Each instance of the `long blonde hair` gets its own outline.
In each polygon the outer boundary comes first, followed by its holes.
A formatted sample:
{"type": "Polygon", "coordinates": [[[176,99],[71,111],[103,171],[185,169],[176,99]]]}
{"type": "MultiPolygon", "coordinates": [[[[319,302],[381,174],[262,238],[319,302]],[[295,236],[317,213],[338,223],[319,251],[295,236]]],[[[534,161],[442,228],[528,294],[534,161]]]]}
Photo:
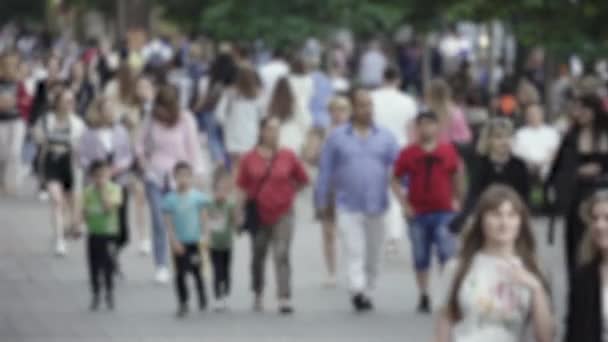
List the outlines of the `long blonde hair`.
{"type": "Polygon", "coordinates": [[[525,268],[535,275],[545,284],[536,257],[536,246],[534,237],[532,231],[532,226],[529,212],[524,202],[518,194],[510,187],[503,185],[492,185],[481,195],[472,219],[471,225],[464,231],[461,248],[458,257],[458,264],[455,275],[453,284],[448,298],[447,311],[448,317],[454,321],[459,321],[462,317],[462,311],[458,299],[458,295],[463,282],[466,275],[470,269],[474,258],[481,250],[485,243],[485,239],[483,225],[483,219],[488,212],[498,209],[503,204],[508,202],[512,204],[521,219],[521,225],[519,234],[516,239],[515,244],[515,253],[521,258],[525,268]]]}
{"type": "Polygon", "coordinates": [[[490,152],[490,145],[491,139],[499,135],[504,135],[512,137],[514,133],[514,129],[513,124],[509,119],[505,118],[496,117],[488,121],[483,128],[480,134],[477,146],[477,151],[479,155],[483,156],[487,156],[490,152]]]}
{"type": "Polygon", "coordinates": [[[434,112],[438,115],[440,123],[444,125],[448,123],[451,115],[452,101],[452,91],[448,83],[443,79],[439,78],[431,81],[427,89],[427,104],[430,110],[434,112]]]}
{"type": "Polygon", "coordinates": [[[593,239],[593,234],[591,230],[592,216],[593,210],[597,204],[608,202],[608,190],[597,191],[580,206],[579,213],[582,220],[586,224],[587,228],[580,246],[579,257],[579,261],[580,265],[588,264],[600,257],[600,251],[593,239]]]}

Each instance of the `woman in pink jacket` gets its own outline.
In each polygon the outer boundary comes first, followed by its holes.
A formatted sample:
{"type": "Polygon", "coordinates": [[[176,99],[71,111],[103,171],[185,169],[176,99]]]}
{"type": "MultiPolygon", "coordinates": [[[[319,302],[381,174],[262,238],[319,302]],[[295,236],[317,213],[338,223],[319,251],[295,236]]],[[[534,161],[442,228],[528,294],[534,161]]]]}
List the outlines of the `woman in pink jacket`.
{"type": "Polygon", "coordinates": [[[191,164],[196,175],[201,175],[203,170],[202,153],[197,133],[195,120],[190,113],[180,110],[177,91],[174,87],[166,85],[161,87],[156,95],[152,111],[144,120],[138,143],[139,168],[143,174],[152,222],[153,252],[156,269],[155,280],[160,283],[167,283],[170,277],[167,265],[168,260],[167,255],[168,246],[165,226],[162,218],[161,202],[163,195],[173,187],[172,170],[179,161],[187,161],[191,164]]]}

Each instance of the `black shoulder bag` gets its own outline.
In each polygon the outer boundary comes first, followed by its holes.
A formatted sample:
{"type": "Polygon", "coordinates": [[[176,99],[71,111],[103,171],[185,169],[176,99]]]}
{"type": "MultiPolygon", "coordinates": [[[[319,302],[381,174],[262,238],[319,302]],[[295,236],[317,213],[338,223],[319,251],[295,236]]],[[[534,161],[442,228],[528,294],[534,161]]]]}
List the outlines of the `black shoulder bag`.
{"type": "Polygon", "coordinates": [[[246,231],[253,235],[256,233],[259,228],[260,224],[260,220],[256,200],[263,187],[271,173],[274,162],[276,158],[276,154],[272,158],[267,168],[265,173],[258,184],[258,185],[253,197],[247,199],[244,210],[244,215],[245,215],[243,224],[241,227],[241,231],[246,231]]]}

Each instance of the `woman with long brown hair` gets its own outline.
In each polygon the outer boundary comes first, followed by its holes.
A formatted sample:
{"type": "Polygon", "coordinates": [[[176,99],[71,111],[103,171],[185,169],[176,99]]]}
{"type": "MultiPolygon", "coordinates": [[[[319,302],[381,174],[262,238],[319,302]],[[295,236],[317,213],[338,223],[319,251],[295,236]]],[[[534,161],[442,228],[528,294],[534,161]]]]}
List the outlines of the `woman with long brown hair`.
{"type": "Polygon", "coordinates": [[[459,146],[465,145],[470,143],[472,139],[472,134],[467,122],[463,111],[454,102],[452,96],[452,91],[448,83],[442,79],[434,79],[430,84],[426,92],[426,103],[430,110],[436,113],[439,117],[442,130],[442,139],[453,143],[459,146]]]}
{"type": "Polygon", "coordinates": [[[104,90],[104,95],[110,99],[115,103],[117,114],[116,120],[121,121],[129,131],[132,131],[139,126],[141,120],[138,105],[137,92],[136,94],[138,75],[128,64],[123,63],[120,67],[114,80],[110,81],[106,86],[104,90]]]}
{"type": "Polygon", "coordinates": [[[223,127],[226,149],[231,159],[233,167],[237,167],[240,157],[254,147],[259,133],[259,122],[264,116],[264,112],[261,100],[261,95],[259,79],[254,69],[241,67],[238,72],[235,85],[225,90],[217,106],[216,113],[216,117],[218,121],[223,127]]]}
{"type": "Polygon", "coordinates": [[[608,190],[604,189],[594,193],[580,208],[580,214],[582,219],[588,227],[587,231],[580,247],[580,262],[574,275],[570,290],[565,342],[587,342],[606,341],[608,336],[608,190]]]}
{"type": "Polygon", "coordinates": [[[578,248],[584,232],[585,226],[580,218],[579,211],[580,206],[595,189],[608,185],[608,119],[601,99],[594,95],[586,95],[574,100],[573,123],[564,138],[558,151],[556,160],[549,178],[549,182],[556,192],[555,214],[566,214],[565,244],[569,276],[572,276],[576,267],[576,257],[578,253],[578,248]]]}
{"type": "Polygon", "coordinates": [[[288,78],[284,77],[279,80],[275,86],[271,100],[268,109],[268,116],[273,116],[278,118],[281,123],[279,144],[281,147],[290,149],[294,152],[299,155],[304,144],[307,132],[311,129],[312,118],[309,112],[302,107],[297,99],[291,84],[288,78]]]}
{"type": "Polygon", "coordinates": [[[552,341],[554,336],[554,325],[548,296],[542,274],[536,259],[536,251],[529,213],[523,201],[513,189],[502,185],[492,185],[481,197],[473,217],[472,224],[464,234],[458,259],[449,265],[445,272],[447,289],[444,293],[443,305],[440,309],[435,341],[442,342],[452,341],[456,342],[491,341],[512,342],[521,341],[527,325],[532,324],[536,341],[545,342],[552,341]]]}
{"type": "Polygon", "coordinates": [[[167,265],[167,250],[168,246],[165,225],[163,221],[161,205],[162,196],[174,187],[175,183],[172,177],[173,169],[178,162],[187,161],[191,164],[195,175],[200,176],[203,171],[202,151],[197,133],[195,121],[191,113],[180,110],[177,91],[174,87],[167,85],[160,87],[156,95],[151,115],[147,116],[143,123],[137,151],[140,165],[140,170],[144,171],[144,179],[153,228],[153,251],[156,268],[156,282],[165,283],[169,280],[169,273],[167,265]]]}

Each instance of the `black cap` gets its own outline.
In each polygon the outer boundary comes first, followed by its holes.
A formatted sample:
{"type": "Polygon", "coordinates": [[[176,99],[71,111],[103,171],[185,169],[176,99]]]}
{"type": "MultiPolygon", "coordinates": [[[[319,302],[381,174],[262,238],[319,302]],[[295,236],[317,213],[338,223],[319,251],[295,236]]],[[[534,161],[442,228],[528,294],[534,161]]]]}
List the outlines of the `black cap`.
{"type": "Polygon", "coordinates": [[[437,122],[439,121],[438,117],[436,113],[432,111],[422,111],[424,112],[419,112],[416,118],[416,123],[419,123],[423,121],[421,120],[431,120],[437,122]]]}

